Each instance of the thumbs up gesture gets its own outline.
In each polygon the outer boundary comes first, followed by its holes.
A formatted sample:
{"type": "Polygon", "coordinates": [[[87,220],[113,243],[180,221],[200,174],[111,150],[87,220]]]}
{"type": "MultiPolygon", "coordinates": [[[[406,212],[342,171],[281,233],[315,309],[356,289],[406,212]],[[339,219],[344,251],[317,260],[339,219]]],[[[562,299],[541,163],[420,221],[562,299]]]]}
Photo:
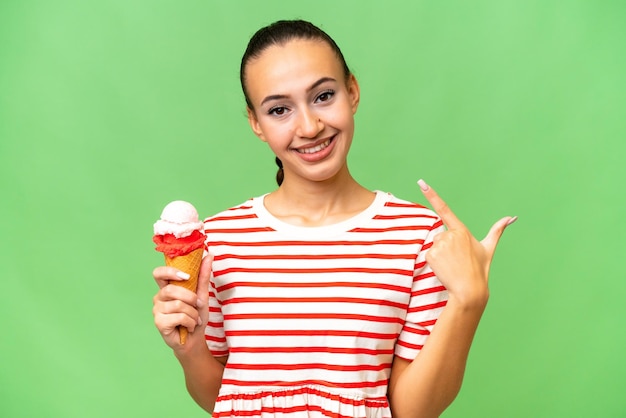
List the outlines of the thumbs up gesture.
{"type": "Polygon", "coordinates": [[[504,217],[496,222],[482,241],[478,241],[452,211],[436,192],[421,179],[418,183],[424,195],[433,209],[442,220],[448,230],[434,237],[433,245],[428,251],[426,259],[430,266],[441,282],[448,290],[450,299],[456,299],[464,306],[485,306],[489,295],[488,286],[489,269],[498,243],[506,227],[516,221],[517,217],[504,217]]]}

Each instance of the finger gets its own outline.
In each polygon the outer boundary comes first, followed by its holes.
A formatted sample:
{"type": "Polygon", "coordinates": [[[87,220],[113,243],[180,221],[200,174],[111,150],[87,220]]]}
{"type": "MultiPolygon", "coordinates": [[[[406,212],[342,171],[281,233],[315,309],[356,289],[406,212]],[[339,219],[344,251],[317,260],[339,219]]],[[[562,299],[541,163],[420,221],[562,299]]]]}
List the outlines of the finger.
{"type": "Polygon", "coordinates": [[[204,305],[208,300],[209,291],[209,287],[213,257],[211,254],[209,254],[203,258],[199,274],[198,281],[197,296],[198,294],[198,304],[204,305]]]}
{"type": "Polygon", "coordinates": [[[160,329],[167,329],[178,326],[185,326],[191,333],[197,325],[202,323],[196,305],[197,297],[195,293],[187,289],[172,285],[169,285],[162,289],[156,297],[154,301],[153,312],[155,319],[160,318],[156,322],[160,329]]]}
{"type": "Polygon", "coordinates": [[[197,302],[197,297],[196,293],[192,291],[181,286],[177,286],[173,284],[170,284],[160,289],[154,297],[152,302],[155,304],[162,303],[166,303],[170,301],[181,301],[185,303],[190,306],[195,306],[197,302]]]}
{"type": "Polygon", "coordinates": [[[198,325],[197,319],[197,315],[193,315],[191,316],[184,313],[163,313],[159,312],[155,314],[155,324],[159,330],[164,335],[169,335],[176,332],[177,327],[185,327],[191,334],[198,325]]]}
{"type": "Polygon", "coordinates": [[[191,317],[197,317],[197,311],[194,305],[191,305],[185,301],[181,299],[175,299],[173,300],[158,301],[154,306],[153,311],[158,312],[162,314],[184,314],[191,317]]]}
{"type": "Polygon", "coordinates": [[[481,243],[489,255],[490,259],[492,258],[495,252],[498,243],[505,229],[510,225],[517,220],[517,217],[512,217],[508,216],[501,219],[494,224],[486,236],[481,242],[481,243]]]}
{"type": "Polygon", "coordinates": [[[465,228],[465,225],[460,221],[441,197],[427,184],[421,179],[417,182],[422,192],[431,205],[433,209],[442,220],[445,225],[448,229],[459,228],[465,228]]]}
{"type": "Polygon", "coordinates": [[[181,271],[173,267],[167,266],[159,266],[153,270],[153,276],[159,288],[163,288],[171,281],[183,281],[189,279],[189,274],[181,271]]]}

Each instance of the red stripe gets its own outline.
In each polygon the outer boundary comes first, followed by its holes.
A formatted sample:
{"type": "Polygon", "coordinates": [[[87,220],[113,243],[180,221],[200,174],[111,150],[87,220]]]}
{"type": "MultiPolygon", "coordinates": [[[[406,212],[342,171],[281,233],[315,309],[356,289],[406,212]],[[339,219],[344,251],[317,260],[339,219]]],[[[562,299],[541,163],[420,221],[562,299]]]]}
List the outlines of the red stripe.
{"type": "Polygon", "coordinates": [[[384,363],[376,365],[359,364],[357,365],[341,365],[321,363],[311,363],[287,364],[283,363],[279,364],[250,364],[228,363],[225,368],[240,370],[278,370],[282,371],[319,369],[323,370],[336,371],[356,372],[361,371],[380,371],[390,369],[392,363],[384,363]]]}
{"type": "MultiPolygon", "coordinates": [[[[426,266],[426,261],[421,261],[423,262],[416,263],[414,268],[416,269],[414,270],[419,270],[426,266]]],[[[422,249],[423,251],[423,246],[422,249]]]]}
{"type": "Polygon", "coordinates": [[[335,273],[360,273],[383,274],[396,274],[398,275],[413,276],[413,270],[389,269],[363,268],[356,267],[336,268],[320,268],[316,269],[296,268],[250,268],[234,267],[226,269],[213,271],[213,276],[217,277],[225,274],[247,272],[245,273],[269,273],[292,274],[304,274],[335,273]]]}
{"type": "Polygon", "coordinates": [[[225,335],[229,337],[267,336],[327,336],[350,337],[356,337],[376,339],[386,340],[395,339],[398,337],[398,333],[378,333],[359,331],[329,330],[275,330],[225,330],[225,335]]]}
{"type": "Polygon", "coordinates": [[[414,281],[417,281],[432,277],[436,276],[435,275],[435,273],[431,271],[431,272],[426,273],[418,275],[414,277],[414,281]]]}
{"type": "Polygon", "coordinates": [[[439,286],[435,287],[424,289],[417,291],[411,293],[411,296],[419,296],[421,295],[435,293],[444,291],[447,289],[443,286],[439,286]]]}
{"type": "Polygon", "coordinates": [[[430,335],[430,331],[427,330],[429,329],[424,329],[414,328],[405,325],[404,329],[403,327],[403,332],[408,332],[413,334],[422,335],[430,335]]]}
{"type": "Polygon", "coordinates": [[[214,241],[208,241],[207,244],[209,247],[222,245],[229,246],[269,247],[274,246],[354,246],[385,245],[403,245],[424,244],[424,239],[413,239],[411,240],[385,240],[363,241],[351,241],[346,240],[342,241],[277,241],[255,242],[214,241]]]}
{"type": "Polygon", "coordinates": [[[434,242],[430,242],[428,243],[423,245],[421,249],[421,251],[423,251],[427,250],[432,247],[433,243],[434,242]]]}
{"type": "Polygon", "coordinates": [[[395,215],[377,215],[373,217],[373,219],[382,220],[394,220],[398,219],[415,218],[417,218],[438,219],[438,216],[433,215],[419,214],[421,215],[411,214],[399,214],[395,215]]]}
{"type": "Polygon", "coordinates": [[[411,349],[420,350],[423,348],[423,345],[414,344],[410,343],[400,340],[398,340],[397,344],[411,349]]]}
{"type": "Polygon", "coordinates": [[[372,349],[353,347],[346,348],[342,347],[312,346],[300,347],[296,346],[292,347],[231,347],[229,352],[236,353],[322,353],[345,354],[349,354],[372,355],[376,356],[381,355],[388,355],[393,354],[393,349],[372,349]]]}
{"type": "Polygon", "coordinates": [[[292,414],[299,414],[303,412],[307,412],[306,416],[310,416],[310,412],[316,412],[327,418],[354,418],[354,417],[341,414],[337,412],[324,409],[320,406],[316,405],[303,405],[299,406],[294,406],[290,407],[264,406],[257,410],[249,411],[238,411],[229,410],[222,413],[213,413],[212,418],[239,417],[250,417],[273,416],[283,416],[287,418],[293,416],[292,414]]]}
{"type": "Polygon", "coordinates": [[[350,405],[359,406],[364,405],[368,407],[388,407],[388,401],[385,396],[381,397],[361,398],[356,399],[344,397],[340,395],[329,393],[313,387],[307,386],[297,388],[274,391],[268,391],[252,393],[231,393],[220,395],[217,401],[248,400],[254,400],[261,399],[266,396],[277,397],[291,398],[298,395],[307,394],[317,396],[350,405]]]}
{"type": "Polygon", "coordinates": [[[239,220],[244,219],[256,219],[258,215],[254,214],[248,214],[244,215],[226,216],[221,216],[213,218],[209,218],[204,221],[206,223],[208,222],[221,221],[239,220]]]}
{"type": "Polygon", "coordinates": [[[395,317],[387,317],[368,315],[334,313],[253,313],[249,314],[228,314],[224,315],[224,320],[269,319],[343,319],[361,321],[367,321],[389,323],[395,323],[404,324],[404,319],[395,317]]]}
{"type": "Polygon", "coordinates": [[[221,254],[214,257],[214,261],[219,261],[229,259],[256,260],[275,260],[294,259],[313,260],[324,259],[364,259],[368,258],[373,259],[415,259],[415,254],[385,254],[375,253],[353,254],[281,254],[275,255],[271,254],[253,255],[248,255],[232,254],[221,254]]]}
{"type": "Polygon", "coordinates": [[[416,324],[423,327],[425,327],[434,326],[437,320],[438,319],[431,319],[433,320],[423,321],[416,324]]]}
{"type": "Polygon", "coordinates": [[[328,387],[351,388],[368,388],[383,387],[387,385],[388,381],[387,379],[377,381],[359,382],[332,382],[316,380],[284,381],[286,380],[268,381],[254,381],[248,380],[222,379],[222,385],[249,386],[272,386],[285,387],[311,385],[319,385],[328,387]]]}
{"type": "MultiPolygon", "coordinates": [[[[234,207],[227,209],[227,212],[234,212],[242,210],[247,210],[252,209],[252,205],[240,205],[242,206],[234,207]]],[[[234,215],[236,216],[230,217],[226,216],[213,218],[209,217],[204,219],[203,222],[205,223],[210,222],[215,219],[223,218],[226,219],[233,218],[237,218],[238,216],[239,215],[234,215]]],[[[257,218],[256,214],[252,214],[252,216],[248,215],[242,215],[241,219],[245,219],[249,216],[252,218],[257,218]]]]}
{"type": "Polygon", "coordinates": [[[265,414],[274,416],[278,414],[284,415],[293,414],[301,412],[313,411],[317,411],[330,418],[350,418],[341,415],[323,410],[321,407],[310,405],[301,405],[299,406],[286,407],[268,406],[264,406],[259,409],[250,411],[244,410],[233,410],[225,411],[222,413],[213,413],[212,417],[216,418],[227,417],[259,417],[265,414]]]}
{"type": "Polygon", "coordinates": [[[270,227],[254,227],[252,228],[234,228],[212,229],[206,229],[204,230],[206,234],[217,233],[242,233],[265,232],[271,232],[276,231],[270,227]]]}
{"type": "Polygon", "coordinates": [[[205,334],[205,340],[210,341],[221,343],[222,343],[226,342],[226,338],[222,337],[216,337],[208,335],[205,334]]]}
{"type": "Polygon", "coordinates": [[[406,309],[408,304],[386,300],[366,298],[334,297],[252,297],[242,297],[240,298],[231,298],[222,301],[222,305],[226,305],[236,303],[355,303],[376,305],[385,306],[390,306],[401,309],[406,309]]]}
{"type": "Polygon", "coordinates": [[[410,225],[406,226],[400,226],[384,228],[356,228],[347,232],[377,233],[383,232],[398,231],[403,231],[426,230],[431,230],[431,227],[427,225],[423,226],[419,225],[410,225]]]}
{"type": "Polygon", "coordinates": [[[407,312],[410,313],[420,312],[439,308],[447,306],[446,305],[447,301],[442,301],[436,303],[425,305],[413,307],[410,307],[407,312]]]}
{"type": "MultiPolygon", "coordinates": [[[[405,202],[407,203],[395,202],[386,202],[384,207],[395,207],[406,208],[410,208],[429,209],[424,206],[416,203],[405,202]]],[[[415,215],[418,216],[429,216],[427,215],[415,215]]]]}
{"type": "Polygon", "coordinates": [[[313,282],[293,283],[271,282],[231,282],[216,289],[217,293],[236,287],[255,287],[264,288],[268,287],[285,288],[323,288],[342,287],[365,288],[370,288],[396,291],[404,293],[410,293],[410,289],[406,287],[383,283],[347,282],[313,282]]]}

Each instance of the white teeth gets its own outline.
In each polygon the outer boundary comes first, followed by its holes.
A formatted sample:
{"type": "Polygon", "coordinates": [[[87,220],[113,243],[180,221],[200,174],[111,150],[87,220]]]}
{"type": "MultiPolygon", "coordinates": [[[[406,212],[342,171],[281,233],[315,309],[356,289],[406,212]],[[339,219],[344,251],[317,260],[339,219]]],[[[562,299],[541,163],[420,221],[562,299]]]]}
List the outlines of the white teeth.
{"type": "Polygon", "coordinates": [[[296,150],[300,153],[306,154],[310,154],[318,152],[326,148],[330,144],[331,140],[329,139],[323,143],[314,147],[296,150]]]}

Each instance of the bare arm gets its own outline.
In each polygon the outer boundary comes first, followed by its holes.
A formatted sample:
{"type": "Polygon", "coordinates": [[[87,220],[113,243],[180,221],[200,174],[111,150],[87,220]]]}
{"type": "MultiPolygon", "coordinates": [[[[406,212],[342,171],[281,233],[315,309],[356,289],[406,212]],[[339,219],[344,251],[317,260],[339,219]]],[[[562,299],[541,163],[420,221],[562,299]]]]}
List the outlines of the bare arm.
{"type": "Polygon", "coordinates": [[[437,417],[451,404],[460,390],[471,343],[483,310],[480,306],[468,307],[451,298],[439,318],[436,325],[420,353],[412,362],[396,357],[393,363],[389,389],[389,396],[394,418],[405,418],[418,417],[422,418],[437,417]]]}
{"type": "Polygon", "coordinates": [[[176,275],[177,270],[171,267],[160,266],[155,269],[153,273],[155,280],[159,286],[159,290],[154,299],[153,313],[157,327],[167,345],[171,347],[184,372],[187,389],[196,403],[208,412],[212,413],[221,383],[226,357],[214,358],[207,346],[204,334],[204,328],[198,324],[206,324],[208,320],[208,290],[210,277],[211,261],[210,257],[205,257],[199,274],[197,294],[185,288],[167,284],[172,280],[182,280],[176,275]],[[185,345],[180,345],[178,326],[185,326],[189,332],[185,345]]]}
{"type": "Polygon", "coordinates": [[[184,372],[187,390],[196,403],[201,407],[208,412],[213,412],[214,407],[221,383],[224,367],[227,357],[213,357],[205,343],[203,346],[199,346],[192,352],[183,353],[177,352],[176,356],[180,363],[184,372]]]}
{"type": "Polygon", "coordinates": [[[477,241],[433,190],[427,187],[423,191],[428,200],[447,226],[449,230],[437,236],[426,257],[430,266],[449,293],[449,300],[419,355],[412,362],[396,357],[392,367],[389,389],[389,396],[394,418],[411,418],[438,417],[454,400],[460,389],[471,344],[489,296],[487,283],[490,264],[498,241],[504,229],[516,219],[509,217],[503,218],[496,223],[482,242],[477,241]]]}

